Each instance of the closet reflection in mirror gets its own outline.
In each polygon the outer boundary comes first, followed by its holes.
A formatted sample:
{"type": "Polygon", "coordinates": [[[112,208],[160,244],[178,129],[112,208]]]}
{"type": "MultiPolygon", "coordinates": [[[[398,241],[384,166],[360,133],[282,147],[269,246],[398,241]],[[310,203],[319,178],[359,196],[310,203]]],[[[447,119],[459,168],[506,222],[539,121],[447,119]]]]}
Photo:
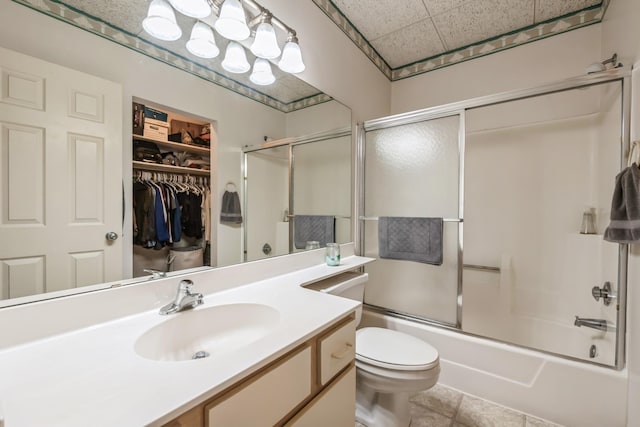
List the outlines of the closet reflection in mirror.
{"type": "Polygon", "coordinates": [[[262,147],[249,149],[245,153],[245,198],[246,212],[245,243],[246,249],[245,260],[249,261],[304,250],[309,247],[322,247],[330,242],[345,243],[352,240],[351,235],[351,131],[347,128],[314,135],[272,142],[262,147]]]}

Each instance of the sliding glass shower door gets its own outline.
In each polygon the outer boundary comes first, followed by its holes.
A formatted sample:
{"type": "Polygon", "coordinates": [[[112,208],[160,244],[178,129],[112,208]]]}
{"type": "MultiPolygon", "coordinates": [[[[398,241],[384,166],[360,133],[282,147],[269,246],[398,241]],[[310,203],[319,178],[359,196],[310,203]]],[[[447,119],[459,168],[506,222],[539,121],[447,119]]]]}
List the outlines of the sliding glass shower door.
{"type": "Polygon", "coordinates": [[[366,268],[370,278],[366,288],[365,300],[367,304],[386,308],[401,313],[429,319],[454,326],[458,323],[458,289],[460,282],[458,265],[460,261],[459,242],[462,224],[459,220],[462,216],[460,199],[461,141],[460,115],[452,115],[414,123],[367,131],[365,145],[365,171],[363,241],[364,256],[379,257],[378,221],[380,217],[430,217],[443,218],[442,243],[442,265],[437,265],[393,259],[380,259],[366,268]]]}
{"type": "MultiPolygon", "coordinates": [[[[629,153],[630,81],[625,71],[615,71],[599,76],[582,76],[540,87],[483,97],[363,123],[359,144],[358,252],[379,259],[365,268],[370,277],[365,292],[365,304],[383,313],[431,324],[450,326],[464,332],[617,369],[624,368],[628,243],[603,239],[614,207],[623,226],[630,226],[622,208],[632,206],[637,200],[611,202],[615,194],[623,194],[623,189],[615,190],[616,175],[630,163],[640,164],[640,153],[629,153]],[[406,258],[386,259],[379,248],[387,250],[389,229],[378,229],[379,218],[384,217],[443,217],[442,265],[431,265],[406,258]]],[[[400,233],[410,249],[416,239],[409,232],[400,233]]]]}

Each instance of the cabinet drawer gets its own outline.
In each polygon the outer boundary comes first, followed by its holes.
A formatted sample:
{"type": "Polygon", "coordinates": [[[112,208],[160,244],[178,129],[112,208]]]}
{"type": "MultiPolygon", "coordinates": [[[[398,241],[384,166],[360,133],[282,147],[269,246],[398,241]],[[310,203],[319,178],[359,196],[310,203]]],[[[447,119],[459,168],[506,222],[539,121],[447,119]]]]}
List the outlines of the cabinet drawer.
{"type": "Polygon", "coordinates": [[[284,427],[316,427],[320,426],[343,427],[353,427],[355,423],[356,367],[352,366],[335,380],[286,425],[284,427]]]}
{"type": "Polygon", "coordinates": [[[327,384],[332,378],[352,361],[355,357],[355,330],[356,324],[355,319],[352,319],[328,335],[319,340],[320,383],[323,385],[327,384]]]}
{"type": "Polygon", "coordinates": [[[216,427],[241,426],[245,427],[274,425],[311,394],[311,347],[306,347],[267,371],[253,380],[249,380],[247,385],[225,397],[206,406],[207,426],[216,427]]]}

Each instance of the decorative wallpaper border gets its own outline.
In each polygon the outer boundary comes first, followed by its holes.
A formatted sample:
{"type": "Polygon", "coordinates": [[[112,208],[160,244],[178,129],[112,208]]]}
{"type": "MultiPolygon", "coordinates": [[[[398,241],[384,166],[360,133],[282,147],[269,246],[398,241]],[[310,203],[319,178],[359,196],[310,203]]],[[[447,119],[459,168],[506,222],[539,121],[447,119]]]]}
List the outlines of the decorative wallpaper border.
{"type": "Polygon", "coordinates": [[[283,102],[223,75],[210,68],[196,63],[185,57],[174,53],[167,49],[154,44],[126,31],[76,9],[66,5],[58,0],[12,0],[17,3],[99,36],[140,53],[151,58],[187,72],[200,78],[275,109],[286,113],[330,101],[331,97],[323,93],[287,103],[283,102]]]}
{"type": "Polygon", "coordinates": [[[396,81],[494,53],[593,24],[601,22],[606,8],[606,0],[594,6],[551,20],[536,24],[514,32],[498,36],[472,45],[466,46],[435,56],[427,58],[399,68],[392,69],[371,45],[333,3],[331,0],[312,0],[352,41],[381,71],[390,81],[396,81]]]}

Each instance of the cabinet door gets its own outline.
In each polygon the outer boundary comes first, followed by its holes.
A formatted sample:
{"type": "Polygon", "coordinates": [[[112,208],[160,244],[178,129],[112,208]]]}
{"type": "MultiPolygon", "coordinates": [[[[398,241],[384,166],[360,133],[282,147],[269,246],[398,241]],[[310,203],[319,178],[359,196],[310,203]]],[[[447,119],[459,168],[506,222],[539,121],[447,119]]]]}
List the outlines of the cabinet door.
{"type": "Polygon", "coordinates": [[[310,403],[295,417],[284,427],[352,427],[355,423],[355,395],[356,367],[352,366],[340,376],[326,389],[310,403]]]}
{"type": "Polygon", "coordinates": [[[253,427],[262,427],[275,425],[311,394],[311,348],[307,347],[253,380],[248,380],[246,385],[242,385],[240,390],[211,403],[204,408],[207,419],[206,425],[210,427],[228,427],[232,426],[253,427]]]}

